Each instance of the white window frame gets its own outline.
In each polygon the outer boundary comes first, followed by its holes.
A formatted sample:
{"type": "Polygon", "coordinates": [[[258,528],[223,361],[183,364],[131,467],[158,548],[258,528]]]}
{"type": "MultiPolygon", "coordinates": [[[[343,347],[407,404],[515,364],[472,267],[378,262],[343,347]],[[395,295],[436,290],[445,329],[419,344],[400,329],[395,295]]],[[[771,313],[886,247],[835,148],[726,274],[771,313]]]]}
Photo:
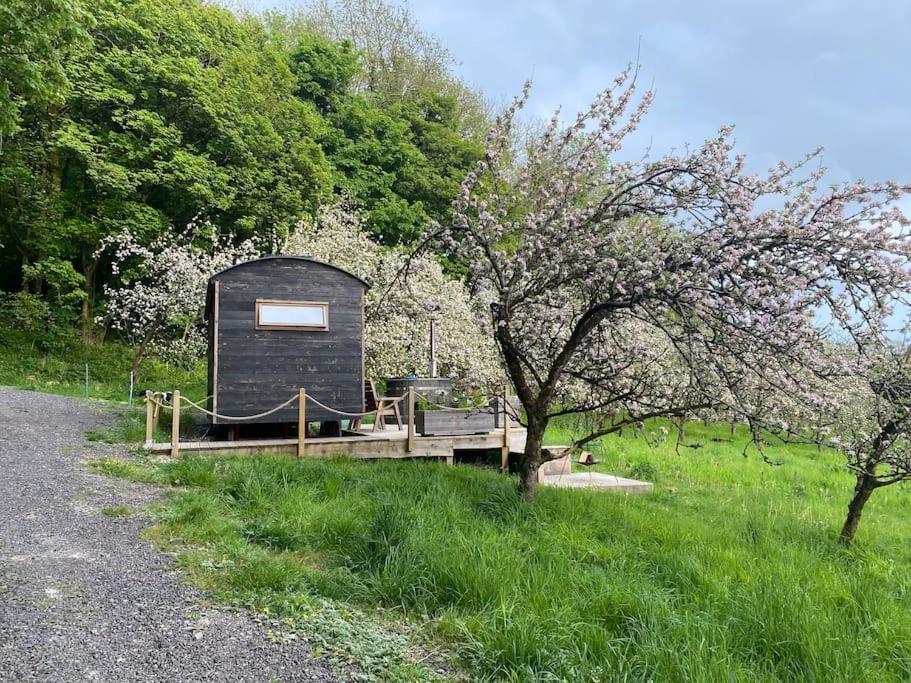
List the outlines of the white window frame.
{"type": "Polygon", "coordinates": [[[329,331],[329,309],[328,302],[257,299],[255,303],[255,326],[257,330],[329,331]],[[323,324],[310,323],[265,323],[261,321],[261,311],[263,306],[273,306],[321,308],[323,324]]]}

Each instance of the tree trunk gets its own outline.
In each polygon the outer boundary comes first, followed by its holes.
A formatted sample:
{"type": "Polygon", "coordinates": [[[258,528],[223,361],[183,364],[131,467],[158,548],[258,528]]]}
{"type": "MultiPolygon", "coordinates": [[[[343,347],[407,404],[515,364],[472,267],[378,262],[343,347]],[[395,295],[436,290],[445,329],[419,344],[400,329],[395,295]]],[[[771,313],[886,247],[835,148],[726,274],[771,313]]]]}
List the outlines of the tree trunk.
{"type": "Polygon", "coordinates": [[[864,474],[858,475],[853,497],[848,506],[848,514],[840,534],[840,541],[848,546],[852,541],[859,525],[863,509],[876,487],[875,480],[864,474]]]}
{"type": "Polygon", "coordinates": [[[546,423],[529,415],[525,448],[519,463],[519,491],[526,500],[532,500],[536,492],[538,481],[538,470],[541,464],[544,432],[546,428],[546,423]]]}
{"type": "Polygon", "coordinates": [[[136,350],[135,350],[131,366],[131,371],[133,375],[134,381],[138,381],[138,372],[145,354],[146,343],[144,340],[136,350]]]}
{"type": "Polygon", "coordinates": [[[98,264],[96,259],[92,258],[86,258],[84,255],[83,260],[84,292],[85,296],[82,301],[81,310],[81,324],[84,343],[91,343],[95,340],[94,333],[94,308],[95,280],[98,264]]]}
{"type": "MultiPolygon", "coordinates": [[[[22,274],[21,288],[24,293],[31,293],[31,282],[25,275],[26,268],[30,265],[29,257],[26,253],[22,253],[21,262],[20,266],[22,274]]],[[[26,238],[30,232],[26,231],[26,238]]]]}
{"type": "Polygon", "coordinates": [[[140,343],[135,349],[131,369],[135,381],[138,381],[138,373],[141,363],[144,358],[149,344],[157,332],[161,322],[161,317],[157,317],[150,325],[140,343]]]}
{"type": "Polygon", "coordinates": [[[523,498],[529,501],[533,500],[536,493],[538,482],[538,471],[541,464],[530,460],[525,457],[520,466],[520,477],[519,488],[523,498]]]}

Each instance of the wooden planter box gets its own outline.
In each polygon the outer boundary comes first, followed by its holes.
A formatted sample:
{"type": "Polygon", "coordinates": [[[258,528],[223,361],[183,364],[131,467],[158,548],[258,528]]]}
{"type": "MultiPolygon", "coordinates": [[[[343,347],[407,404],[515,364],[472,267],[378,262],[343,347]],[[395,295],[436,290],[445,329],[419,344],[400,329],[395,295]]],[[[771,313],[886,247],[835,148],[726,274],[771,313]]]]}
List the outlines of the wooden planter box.
{"type": "Polygon", "coordinates": [[[415,431],[422,436],[488,433],[494,430],[495,417],[493,413],[487,409],[468,408],[460,410],[437,410],[431,411],[415,410],[415,431]]]}

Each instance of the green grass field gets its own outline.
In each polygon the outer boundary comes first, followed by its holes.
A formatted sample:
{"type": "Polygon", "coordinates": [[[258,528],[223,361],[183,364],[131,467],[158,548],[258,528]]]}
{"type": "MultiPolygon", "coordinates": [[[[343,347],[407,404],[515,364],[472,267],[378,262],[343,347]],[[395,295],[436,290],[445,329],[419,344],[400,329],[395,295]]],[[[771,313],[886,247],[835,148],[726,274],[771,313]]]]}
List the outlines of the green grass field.
{"type": "MultiPolygon", "coordinates": [[[[855,547],[847,549],[835,542],[853,483],[837,454],[769,440],[766,464],[747,444],[746,432],[732,433],[728,425],[687,424],[685,444],[678,449],[656,421],[639,434],[629,430],[593,445],[599,470],[656,482],[655,493],[635,496],[544,488],[531,506],[519,499],[513,481],[480,467],[414,463],[249,459],[185,459],[172,463],[95,462],[101,472],[173,486],[172,495],[155,512],[159,522],[150,534],[162,545],[176,551],[193,580],[228,602],[266,612],[307,636],[318,650],[363,679],[412,681],[445,675],[482,680],[910,680],[911,666],[911,486],[878,490],[867,507],[855,547]]],[[[83,363],[90,365],[90,397],[123,403],[128,391],[129,350],[120,345],[81,346],[58,357],[0,341],[0,383],[80,396],[83,363]]],[[[199,399],[205,394],[203,370],[184,372],[150,361],[145,365],[139,388],[174,389],[199,399]]],[[[87,436],[106,441],[137,441],[144,435],[143,412],[121,410],[122,418],[111,431],[87,436]]],[[[565,418],[547,432],[549,445],[568,443],[585,426],[565,418]]]]}
{"type": "MultiPolygon", "coordinates": [[[[771,445],[765,450],[774,467],[753,454],[744,458],[745,433],[733,438],[727,426],[688,425],[686,443],[702,447],[675,450],[673,440],[653,447],[631,433],[607,438],[597,449],[600,470],[654,480],[655,493],[635,496],[544,488],[531,506],[516,496],[515,482],[482,468],[415,462],[298,461],[291,459],[187,459],[155,466],[154,479],[178,487],[159,511],[155,538],[177,551],[193,578],[220,599],[257,608],[326,634],[314,605],[345,605],[389,614],[410,626],[428,649],[451,654],[471,679],[528,681],[581,680],[909,680],[911,672],[911,488],[878,490],[868,507],[854,548],[847,549],[835,542],[852,486],[837,456],[808,447],[771,445]]],[[[373,669],[378,680],[415,680],[427,667],[397,660],[397,664],[373,669]]],[[[566,441],[569,426],[552,432],[550,442],[566,441]]],[[[137,476],[136,472],[109,465],[109,472],[137,476]]],[[[344,628],[335,639],[353,638],[344,628]]],[[[357,622],[339,617],[332,624],[357,622]]]]}

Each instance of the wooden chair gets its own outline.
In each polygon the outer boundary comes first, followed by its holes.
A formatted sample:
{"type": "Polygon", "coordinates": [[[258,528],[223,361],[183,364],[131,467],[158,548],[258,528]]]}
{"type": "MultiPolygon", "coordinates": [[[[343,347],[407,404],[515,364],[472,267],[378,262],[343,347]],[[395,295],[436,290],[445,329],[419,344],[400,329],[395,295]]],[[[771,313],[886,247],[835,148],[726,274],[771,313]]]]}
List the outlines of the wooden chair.
{"type": "MultiPolygon", "coordinates": [[[[401,414],[398,405],[397,397],[377,396],[375,385],[373,381],[364,379],[365,412],[377,411],[375,415],[372,431],[379,429],[385,429],[384,417],[388,415],[394,415],[398,429],[402,428],[401,414]]],[[[361,428],[362,418],[355,418],[349,425],[349,430],[356,431],[361,428]]]]}

